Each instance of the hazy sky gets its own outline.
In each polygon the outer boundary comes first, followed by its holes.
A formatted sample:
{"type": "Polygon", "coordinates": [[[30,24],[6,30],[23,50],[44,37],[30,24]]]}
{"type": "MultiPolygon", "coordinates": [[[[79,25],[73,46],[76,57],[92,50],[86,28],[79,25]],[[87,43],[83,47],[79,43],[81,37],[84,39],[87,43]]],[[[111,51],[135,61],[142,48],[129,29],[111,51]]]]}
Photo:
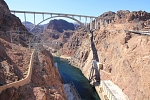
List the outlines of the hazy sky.
{"type": "MultiPolygon", "coordinates": [[[[150,12],[150,6],[149,8],[150,0],[5,0],[5,1],[8,5],[11,11],[12,10],[20,10],[29,11],[46,12],[64,13],[78,14],[85,15],[87,15],[98,16],[105,12],[109,11],[113,11],[115,12],[119,10],[127,10],[134,11],[143,10],[149,12],[150,12]]],[[[31,20],[30,16],[29,19],[30,20],[31,20]]]]}

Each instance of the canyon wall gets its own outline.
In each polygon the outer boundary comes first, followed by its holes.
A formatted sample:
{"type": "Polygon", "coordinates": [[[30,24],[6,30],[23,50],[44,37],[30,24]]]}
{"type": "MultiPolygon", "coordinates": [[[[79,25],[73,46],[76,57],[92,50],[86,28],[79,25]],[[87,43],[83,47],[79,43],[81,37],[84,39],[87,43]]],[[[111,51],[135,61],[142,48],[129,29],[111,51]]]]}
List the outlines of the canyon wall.
{"type": "MultiPolygon", "coordinates": [[[[17,28],[19,28],[20,40],[20,44],[24,46],[28,46],[27,45],[26,41],[29,41],[27,40],[25,40],[23,36],[22,37],[23,31],[26,31],[26,35],[27,37],[31,36],[31,33],[29,33],[23,24],[22,24],[20,19],[13,14],[11,14],[11,13],[8,6],[4,0],[0,0],[0,36],[3,40],[4,39],[9,42],[11,41],[10,37],[10,33],[11,34],[13,33],[8,31],[16,31],[17,28]]],[[[14,40],[16,41],[15,38],[14,40]]]]}
{"type": "Polygon", "coordinates": [[[31,82],[23,86],[21,86],[17,89],[13,88],[9,88],[1,92],[0,97],[2,100],[13,100],[11,99],[20,100],[66,100],[66,96],[64,90],[61,77],[60,76],[58,70],[54,65],[53,57],[48,50],[44,50],[39,53],[40,54],[35,54],[34,59],[33,65],[32,68],[31,82]]]}
{"type": "MultiPolygon", "coordinates": [[[[149,93],[150,95],[150,79],[148,78],[150,74],[149,72],[150,70],[150,37],[145,35],[140,35],[132,33],[126,33],[124,30],[128,29],[135,30],[138,24],[138,26],[139,30],[144,30],[144,27],[150,26],[149,25],[150,14],[144,11],[133,12],[125,11],[120,11],[115,14],[111,12],[111,14],[104,13],[111,16],[107,19],[113,18],[111,19],[113,20],[106,24],[108,25],[103,24],[100,26],[100,30],[97,30],[93,32],[94,37],[93,39],[98,56],[99,62],[103,63],[103,70],[100,71],[100,76],[101,80],[110,80],[117,84],[129,98],[131,100],[149,100],[150,98],[149,93]],[[121,23],[124,19],[126,23],[121,23]],[[119,17],[120,15],[124,16],[123,18],[119,17]],[[121,13],[126,12],[123,14],[121,13]]],[[[82,43],[81,47],[77,50],[70,61],[70,63],[79,67],[87,78],[89,78],[90,72],[92,66],[92,62],[93,55],[89,45],[88,39],[85,39],[82,43]],[[84,46],[85,42],[87,43],[87,46],[84,46]]]]}
{"type": "MultiPolygon", "coordinates": [[[[117,13],[111,11],[103,13],[103,14],[98,17],[98,28],[100,29],[101,27],[109,25],[111,23],[125,24],[130,23],[136,23],[136,26],[133,27],[136,28],[141,29],[149,25],[150,23],[150,13],[149,13],[145,11],[134,11],[130,12],[129,10],[120,10],[116,12],[117,13]]],[[[126,26],[126,28],[130,28],[130,26],[126,26]]],[[[95,23],[93,20],[93,24],[95,23]]]]}
{"type": "MultiPolygon", "coordinates": [[[[8,88],[0,93],[0,96],[1,100],[66,100],[66,96],[64,91],[63,84],[60,77],[57,69],[54,65],[53,57],[49,51],[44,50],[40,52],[34,58],[32,73],[31,78],[31,82],[23,86],[21,86],[17,89],[13,87],[12,88],[8,88]]],[[[9,9],[5,1],[4,0],[0,0],[0,84],[1,86],[7,84],[14,82],[16,82],[16,83],[23,78],[28,74],[29,64],[32,51],[32,50],[22,46],[23,45],[18,45],[11,43],[10,42],[10,35],[6,34],[7,31],[14,30],[17,28],[15,27],[20,27],[20,31],[26,31],[26,29],[22,24],[19,18],[12,14],[11,14],[9,9]]],[[[26,34],[30,35],[30,32],[26,34]]],[[[24,39],[20,37],[20,40],[24,39]]],[[[23,84],[25,83],[20,83],[23,84]]]]}

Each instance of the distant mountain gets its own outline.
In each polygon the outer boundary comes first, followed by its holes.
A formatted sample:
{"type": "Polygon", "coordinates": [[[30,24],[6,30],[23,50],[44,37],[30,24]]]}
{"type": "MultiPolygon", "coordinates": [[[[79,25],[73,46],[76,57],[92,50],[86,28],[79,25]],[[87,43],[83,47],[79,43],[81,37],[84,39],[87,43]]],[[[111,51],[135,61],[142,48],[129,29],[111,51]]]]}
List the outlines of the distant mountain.
{"type": "MultiPolygon", "coordinates": [[[[44,25],[40,25],[36,27],[34,27],[36,28],[31,31],[32,34],[43,33],[43,32],[46,28],[48,24],[42,24],[44,25]]],[[[34,26],[34,24],[30,22],[26,21],[27,22],[22,22],[23,25],[26,25],[26,28],[29,32],[34,26]]]]}
{"type": "Polygon", "coordinates": [[[57,31],[61,33],[65,31],[63,30],[70,30],[74,31],[75,29],[75,27],[73,23],[70,23],[64,20],[60,19],[59,20],[55,19],[53,20],[51,20],[48,25],[47,28],[48,29],[57,31]]]}
{"type": "Polygon", "coordinates": [[[75,22],[73,23],[76,30],[78,28],[81,26],[79,23],[75,22]]]}
{"type": "Polygon", "coordinates": [[[26,21],[27,22],[23,22],[21,23],[25,26],[26,25],[27,30],[30,31],[30,28],[31,30],[33,26],[34,28],[34,24],[30,22],[26,21]]]}
{"type": "MultiPolygon", "coordinates": [[[[33,23],[26,21],[26,24],[29,25],[33,25],[33,23]]],[[[21,23],[25,25],[25,22],[23,22],[21,23]]]]}

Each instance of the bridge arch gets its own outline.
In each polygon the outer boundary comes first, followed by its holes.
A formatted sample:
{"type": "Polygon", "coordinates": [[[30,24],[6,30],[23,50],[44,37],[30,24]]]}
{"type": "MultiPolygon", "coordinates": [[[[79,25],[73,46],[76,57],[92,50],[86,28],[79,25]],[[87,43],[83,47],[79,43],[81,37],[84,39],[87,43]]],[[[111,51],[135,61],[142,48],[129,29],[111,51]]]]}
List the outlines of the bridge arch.
{"type": "Polygon", "coordinates": [[[29,32],[30,32],[39,25],[45,21],[53,18],[60,17],[64,17],[69,18],[75,21],[81,25],[89,34],[90,36],[91,34],[90,28],[89,30],[81,21],[80,21],[72,17],[66,15],[63,15],[59,16],[54,16],[47,18],[40,22],[32,28],[29,32]]]}

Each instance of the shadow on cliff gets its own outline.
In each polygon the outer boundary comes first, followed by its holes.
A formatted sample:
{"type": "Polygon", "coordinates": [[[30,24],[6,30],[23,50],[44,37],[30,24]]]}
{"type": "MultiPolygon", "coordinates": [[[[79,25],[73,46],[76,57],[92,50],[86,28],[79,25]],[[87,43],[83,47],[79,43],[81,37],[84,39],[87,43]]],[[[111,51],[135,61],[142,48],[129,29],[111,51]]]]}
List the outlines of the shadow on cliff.
{"type": "Polygon", "coordinates": [[[93,52],[93,60],[99,61],[98,54],[97,55],[97,50],[93,41],[93,32],[91,32],[91,36],[92,34],[91,39],[91,48],[93,52]]]}
{"type": "MultiPolygon", "coordinates": [[[[91,82],[93,79],[97,81],[92,84],[97,85],[100,83],[101,80],[100,77],[100,70],[99,69],[94,67],[95,66],[93,62],[91,63],[93,63],[92,66],[90,73],[89,81],[91,82]],[[94,73],[95,71],[95,75],[94,73]]],[[[98,53],[97,55],[97,50],[93,41],[93,32],[91,32],[91,39],[90,37],[91,43],[91,47],[93,55],[93,60],[97,60],[95,61],[99,62],[98,53]]]]}

